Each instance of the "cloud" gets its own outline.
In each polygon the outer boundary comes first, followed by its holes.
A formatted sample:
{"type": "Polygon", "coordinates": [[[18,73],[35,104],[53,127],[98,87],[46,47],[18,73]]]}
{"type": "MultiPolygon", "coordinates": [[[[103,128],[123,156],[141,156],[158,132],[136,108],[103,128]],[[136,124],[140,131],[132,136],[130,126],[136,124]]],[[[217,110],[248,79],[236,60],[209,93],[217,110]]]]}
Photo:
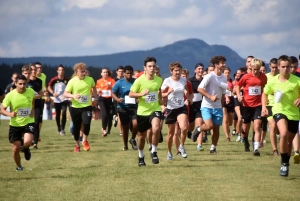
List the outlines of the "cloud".
{"type": "Polygon", "coordinates": [[[99,38],[91,37],[88,36],[84,38],[84,39],[80,44],[80,46],[84,48],[88,48],[96,46],[99,42],[99,38]]]}
{"type": "Polygon", "coordinates": [[[108,1],[109,0],[85,0],[87,1],[79,0],[64,0],[64,2],[62,8],[63,11],[69,10],[73,8],[73,7],[77,7],[81,9],[85,9],[100,8],[105,5],[108,1]]]}

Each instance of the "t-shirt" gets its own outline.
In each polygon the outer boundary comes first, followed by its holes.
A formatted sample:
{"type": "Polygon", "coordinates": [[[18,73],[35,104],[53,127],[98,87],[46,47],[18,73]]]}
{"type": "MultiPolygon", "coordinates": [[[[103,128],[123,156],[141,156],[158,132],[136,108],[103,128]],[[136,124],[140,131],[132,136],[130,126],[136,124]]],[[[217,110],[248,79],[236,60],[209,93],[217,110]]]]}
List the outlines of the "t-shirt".
{"type": "Polygon", "coordinates": [[[198,88],[200,84],[203,79],[202,78],[199,80],[194,76],[192,77],[191,77],[187,80],[191,83],[193,92],[194,94],[193,102],[199,102],[201,101],[203,97],[202,96],[198,91],[198,88]]]}
{"type": "Polygon", "coordinates": [[[118,103],[117,108],[136,108],[137,106],[136,102],[135,104],[130,103],[130,101],[128,101],[126,104],[125,100],[130,100],[134,101],[135,103],[135,98],[134,100],[130,98],[129,99],[129,95],[130,89],[132,85],[135,81],[135,79],[133,78],[129,81],[125,80],[127,79],[121,78],[123,79],[118,80],[114,85],[112,89],[112,92],[116,94],[118,97],[123,99],[122,103],[118,103]]]}
{"type": "MultiPolygon", "coordinates": [[[[43,73],[42,72],[40,76],[35,76],[38,78],[42,80],[42,90],[43,92],[46,84],[46,75],[43,73]]],[[[43,99],[46,97],[42,96],[42,100],[43,99]]]]}
{"type": "Polygon", "coordinates": [[[65,91],[66,91],[75,95],[75,94],[79,94],[81,97],[78,99],[72,99],[72,107],[77,108],[81,108],[91,106],[91,87],[92,89],[95,85],[94,79],[88,76],[85,76],[85,78],[81,80],[80,80],[77,75],[70,80],[69,81],[65,89],[65,91]]]}
{"type": "Polygon", "coordinates": [[[260,106],[262,105],[261,100],[261,95],[263,91],[263,89],[267,82],[267,78],[265,74],[261,73],[260,73],[258,77],[255,76],[251,73],[247,73],[249,74],[245,74],[239,82],[239,87],[243,87],[244,96],[243,97],[243,106],[248,107],[253,107],[260,106]]]}
{"type": "Polygon", "coordinates": [[[224,89],[221,87],[220,86],[221,83],[227,83],[227,80],[225,76],[221,74],[219,77],[214,71],[205,76],[200,84],[198,88],[202,88],[203,89],[209,94],[212,96],[217,95],[218,98],[219,99],[214,102],[212,101],[208,98],[204,96],[202,102],[201,107],[212,108],[222,108],[221,99],[222,99],[222,95],[226,93],[226,89],[224,89]]]}
{"type": "MultiPolygon", "coordinates": [[[[274,94],[269,94],[268,97],[268,102],[269,100],[268,105],[269,106],[273,106],[274,102],[274,94]]],[[[264,75],[268,76],[267,77],[267,82],[269,82],[269,80],[274,78],[275,77],[277,76],[273,76],[269,73],[268,73],[264,75]]]]}
{"type": "Polygon", "coordinates": [[[34,118],[29,116],[31,114],[32,106],[32,102],[34,98],[34,90],[30,88],[26,88],[26,91],[23,93],[18,93],[16,89],[7,94],[3,101],[2,105],[6,108],[9,107],[11,112],[16,112],[18,116],[10,118],[10,124],[11,126],[20,127],[25,126],[30,123],[34,123],[34,118]]]}
{"type": "Polygon", "coordinates": [[[14,83],[11,83],[7,85],[5,89],[5,94],[8,94],[9,93],[11,88],[12,88],[13,84],[14,83]]]}
{"type": "Polygon", "coordinates": [[[147,79],[146,74],[142,75],[137,79],[135,81],[131,87],[131,91],[135,93],[140,93],[147,89],[149,90],[149,93],[144,96],[138,98],[139,102],[138,103],[138,107],[137,114],[141,116],[148,116],[152,114],[153,112],[157,111],[161,111],[161,109],[158,98],[158,92],[162,84],[162,80],[163,79],[158,76],[154,75],[154,79],[152,80],[147,79]]]}
{"type": "Polygon", "coordinates": [[[170,77],[167,77],[163,82],[161,89],[164,90],[168,87],[171,88],[173,88],[174,91],[168,95],[167,100],[167,108],[170,109],[176,109],[184,106],[184,93],[185,87],[187,82],[185,78],[180,77],[178,81],[174,80],[170,77]]]}
{"type": "Polygon", "coordinates": [[[63,79],[59,79],[58,76],[56,76],[52,78],[48,84],[48,86],[50,86],[52,88],[53,92],[58,94],[58,96],[54,98],[54,102],[56,103],[60,103],[66,100],[67,100],[67,98],[63,99],[62,98],[64,92],[67,84],[69,80],[68,78],[64,77],[63,79]]]}
{"type": "Polygon", "coordinates": [[[111,92],[113,85],[114,87],[115,81],[115,80],[109,77],[105,80],[102,78],[98,80],[97,79],[96,88],[100,90],[99,93],[99,95],[105,98],[110,98],[111,96],[111,92]]]}
{"type": "Polygon", "coordinates": [[[279,113],[286,115],[289,120],[293,120],[297,121],[300,120],[300,116],[299,109],[294,105],[294,101],[299,98],[300,93],[300,80],[297,76],[290,74],[290,78],[285,82],[281,82],[279,79],[279,75],[277,75],[272,79],[268,80],[268,81],[264,89],[264,93],[268,95],[272,93],[276,94],[277,89],[278,90],[284,93],[279,103],[274,103],[273,107],[272,108],[272,113],[275,115],[279,113]]]}

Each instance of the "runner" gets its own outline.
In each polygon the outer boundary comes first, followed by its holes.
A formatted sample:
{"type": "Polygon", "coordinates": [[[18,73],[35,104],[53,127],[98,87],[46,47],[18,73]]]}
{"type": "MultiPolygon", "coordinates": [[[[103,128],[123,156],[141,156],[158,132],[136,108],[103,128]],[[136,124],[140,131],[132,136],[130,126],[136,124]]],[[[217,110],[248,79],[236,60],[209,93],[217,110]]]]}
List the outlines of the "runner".
{"type": "Polygon", "coordinates": [[[123,68],[124,72],[124,78],[121,79],[116,82],[112,89],[112,96],[114,100],[118,103],[117,110],[119,119],[119,123],[120,125],[121,123],[123,132],[122,131],[123,145],[124,143],[123,151],[128,150],[128,135],[130,126],[131,123],[132,125],[132,134],[131,138],[129,142],[132,146],[132,149],[137,150],[137,146],[136,141],[135,139],[138,131],[137,126],[137,114],[136,116],[137,111],[137,107],[136,100],[133,98],[129,98],[128,94],[129,96],[130,89],[135,80],[136,79],[132,78],[133,73],[133,69],[132,67],[128,65],[123,68]]]}
{"type": "MultiPolygon", "coordinates": [[[[267,117],[263,117],[262,115],[261,120],[262,120],[261,127],[261,134],[262,132],[260,142],[260,147],[264,147],[264,145],[266,142],[265,138],[267,133],[268,127],[268,122],[267,117]]],[[[262,66],[260,68],[260,73],[264,74],[268,77],[267,78],[269,77],[266,75],[267,70],[266,69],[265,64],[262,60],[262,66]]]]}
{"type": "MultiPolygon", "coordinates": [[[[42,88],[43,94],[46,90],[47,92],[46,83],[46,76],[43,72],[42,74],[42,64],[39,62],[37,62],[34,64],[37,70],[36,75],[36,77],[42,80],[42,88]]],[[[42,102],[40,110],[41,110],[41,114],[38,120],[39,122],[39,131],[41,130],[43,117],[43,113],[44,105],[45,102],[44,95],[41,100],[42,102]]],[[[40,137],[39,140],[40,142],[40,137]]]]}
{"type": "Polygon", "coordinates": [[[215,67],[214,71],[205,76],[203,80],[200,84],[198,88],[198,92],[203,95],[203,99],[201,107],[201,110],[204,122],[199,128],[200,131],[208,131],[213,129],[212,138],[212,142],[210,150],[210,154],[217,154],[216,148],[218,141],[220,132],[219,128],[222,123],[223,113],[222,108],[224,105],[225,94],[228,87],[226,77],[222,73],[225,67],[226,58],[222,56],[214,56],[210,61],[215,67]]]}
{"type": "Polygon", "coordinates": [[[22,171],[23,169],[21,162],[20,156],[21,142],[24,133],[24,141],[23,148],[24,156],[26,160],[30,160],[31,156],[31,153],[29,148],[31,145],[33,137],[34,125],[34,117],[33,119],[34,111],[34,90],[26,87],[27,82],[27,78],[23,75],[18,75],[16,78],[16,89],[7,94],[2,103],[1,112],[3,115],[11,117],[10,122],[9,134],[8,136],[9,140],[12,145],[13,158],[17,166],[16,171],[22,171]],[[6,111],[9,106],[10,112],[6,111]]]}
{"type": "Polygon", "coordinates": [[[145,74],[141,75],[133,84],[130,91],[129,96],[132,98],[138,98],[138,102],[137,119],[139,133],[138,136],[138,150],[139,154],[138,166],[145,166],[146,164],[144,160],[144,149],[146,134],[148,129],[151,128],[153,133],[152,137],[152,141],[151,156],[153,164],[159,164],[159,159],[157,155],[157,147],[159,139],[161,115],[161,108],[162,102],[161,91],[162,79],[155,75],[156,61],[155,57],[147,57],[144,62],[144,66],[145,74]]]}
{"type": "Polygon", "coordinates": [[[80,152],[80,146],[79,139],[81,123],[83,122],[84,126],[84,131],[83,140],[82,144],[85,151],[90,151],[90,146],[88,142],[88,137],[90,130],[90,126],[92,117],[91,94],[91,90],[92,88],[93,97],[95,97],[95,102],[97,99],[97,93],[94,81],[92,77],[86,76],[86,63],[76,63],[74,66],[74,73],[71,80],[69,81],[67,85],[64,93],[64,97],[68,98],[72,98],[72,104],[70,112],[74,127],[73,130],[74,139],[76,144],[75,145],[74,152],[80,152]]]}
{"type": "MultiPolygon", "coordinates": [[[[113,115],[113,124],[115,128],[117,125],[118,124],[119,132],[119,135],[122,136],[122,125],[118,123],[118,118],[119,120],[117,109],[118,102],[113,99],[113,106],[114,110],[113,115]]],[[[115,79],[114,77],[115,82],[116,82],[124,77],[124,71],[123,66],[118,66],[116,72],[117,75],[115,79]]]]}
{"type": "Polygon", "coordinates": [[[300,81],[298,77],[290,73],[291,60],[287,55],[283,55],[278,58],[278,68],[281,73],[274,78],[269,80],[265,88],[262,97],[262,102],[263,106],[262,115],[266,116],[268,115],[267,102],[267,95],[274,94],[274,104],[272,108],[272,112],[274,115],[274,119],[276,122],[280,135],[281,168],[279,172],[280,176],[288,176],[289,172],[289,162],[292,150],[292,142],[295,136],[298,131],[298,126],[300,117],[299,113],[300,101],[299,97],[300,93],[300,81]]]}
{"type": "Polygon", "coordinates": [[[261,134],[261,112],[262,108],[261,103],[261,94],[264,87],[267,81],[267,77],[259,71],[262,64],[260,59],[255,58],[251,60],[251,65],[248,69],[252,68],[252,73],[248,73],[244,75],[241,79],[238,84],[239,84],[236,89],[239,102],[242,102],[243,106],[242,113],[242,136],[244,140],[245,151],[250,153],[250,145],[248,139],[249,130],[251,125],[252,118],[254,121],[253,125],[255,134],[254,139],[254,145],[253,156],[260,156],[259,148],[260,144],[261,134]],[[240,90],[243,86],[243,95],[240,95],[240,90]]]}
{"type": "Polygon", "coordinates": [[[112,125],[112,119],[111,110],[113,106],[111,94],[111,90],[115,83],[115,80],[109,77],[109,71],[106,67],[101,70],[101,74],[102,78],[98,80],[97,81],[96,86],[98,94],[99,92],[99,97],[98,104],[99,104],[102,116],[102,137],[106,137],[110,133],[112,125]]]}
{"type": "MultiPolygon", "coordinates": [[[[171,73],[171,77],[165,79],[161,87],[162,91],[168,90],[162,93],[162,97],[167,99],[167,115],[165,123],[168,125],[168,129],[167,144],[168,147],[167,160],[173,160],[172,149],[172,144],[175,131],[176,122],[178,122],[181,134],[180,137],[180,144],[178,149],[181,154],[182,158],[187,158],[186,149],[185,151],[184,145],[186,137],[188,125],[188,117],[187,119],[188,112],[187,108],[184,102],[184,96],[185,90],[188,91],[186,79],[181,77],[182,68],[181,64],[177,62],[172,62],[169,67],[171,73]]],[[[188,101],[190,95],[187,92],[188,101]]]]}
{"type": "Polygon", "coordinates": [[[7,86],[5,89],[5,94],[9,93],[11,90],[12,86],[15,82],[16,78],[18,75],[18,73],[13,73],[11,78],[12,80],[13,81],[9,84],[7,86]]]}
{"type": "Polygon", "coordinates": [[[223,109],[223,121],[222,125],[226,139],[227,142],[230,142],[230,125],[231,127],[233,122],[234,104],[234,97],[232,96],[233,86],[232,81],[231,83],[230,75],[231,71],[230,68],[226,67],[224,70],[223,75],[226,77],[227,81],[228,87],[226,90],[225,99],[225,103],[223,109]]]}
{"type": "MultiPolygon", "coordinates": [[[[277,128],[276,123],[273,117],[272,110],[272,108],[274,104],[274,94],[270,94],[269,96],[268,94],[268,102],[267,106],[266,106],[268,110],[268,114],[267,119],[269,124],[270,140],[272,148],[273,154],[274,156],[278,156],[277,142],[277,138],[276,134],[278,129],[277,128]]],[[[269,65],[270,69],[270,73],[267,73],[266,75],[269,83],[271,79],[273,79],[278,74],[277,59],[278,58],[272,58],[270,61],[269,65]]]]}
{"type": "Polygon", "coordinates": [[[57,73],[58,75],[52,78],[48,84],[48,90],[54,97],[54,103],[56,115],[57,133],[62,136],[65,136],[65,132],[66,116],[67,108],[69,104],[69,99],[65,98],[62,97],[64,93],[67,84],[69,80],[69,79],[64,76],[64,74],[65,70],[63,65],[62,64],[57,67],[57,73]],[[62,119],[60,121],[60,119],[62,115],[62,119]]]}

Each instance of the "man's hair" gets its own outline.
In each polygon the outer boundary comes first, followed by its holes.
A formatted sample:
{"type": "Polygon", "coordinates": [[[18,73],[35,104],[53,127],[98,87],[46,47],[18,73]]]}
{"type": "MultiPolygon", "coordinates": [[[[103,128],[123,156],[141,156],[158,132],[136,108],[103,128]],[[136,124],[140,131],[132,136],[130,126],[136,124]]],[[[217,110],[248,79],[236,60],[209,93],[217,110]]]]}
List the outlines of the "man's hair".
{"type": "Polygon", "coordinates": [[[20,80],[25,80],[27,83],[27,78],[23,75],[18,75],[16,78],[16,82],[18,82],[20,80]]]}
{"type": "Polygon", "coordinates": [[[279,66],[281,61],[285,61],[289,62],[289,65],[291,65],[292,61],[291,63],[291,58],[289,56],[285,55],[281,55],[278,59],[278,63],[277,63],[279,66]]]}
{"type": "Polygon", "coordinates": [[[188,75],[189,73],[188,69],[182,69],[182,70],[181,74],[188,75]]]}
{"type": "Polygon", "coordinates": [[[14,75],[18,75],[16,76],[20,75],[16,72],[15,71],[12,75],[13,78],[14,75]]]}
{"type": "Polygon", "coordinates": [[[24,65],[22,68],[22,72],[27,71],[29,71],[31,74],[31,69],[30,65],[24,65]]]}
{"type": "Polygon", "coordinates": [[[35,62],[34,65],[41,65],[41,66],[43,65],[39,62],[35,62]]]}
{"type": "Polygon", "coordinates": [[[134,70],[134,73],[140,73],[142,71],[138,70],[134,70]]]}
{"type": "Polygon", "coordinates": [[[298,59],[294,56],[290,56],[291,64],[297,63],[298,65],[298,59]]]}
{"type": "Polygon", "coordinates": [[[225,67],[224,70],[224,71],[229,70],[227,71],[231,72],[231,69],[229,67],[225,67]]]}
{"type": "Polygon", "coordinates": [[[127,65],[123,68],[122,66],[122,68],[125,74],[126,71],[130,71],[133,72],[133,67],[129,65],[127,65]]]}
{"type": "Polygon", "coordinates": [[[123,66],[118,66],[116,70],[117,71],[120,69],[124,70],[123,66]]]}
{"type": "Polygon", "coordinates": [[[277,64],[278,60],[277,58],[272,58],[270,61],[270,65],[272,63],[273,64],[277,64]]]}
{"type": "Polygon", "coordinates": [[[204,65],[200,62],[195,65],[195,69],[199,67],[200,66],[204,68],[204,65]]]}
{"type": "Polygon", "coordinates": [[[214,65],[219,64],[220,61],[224,61],[225,63],[226,59],[224,56],[215,56],[211,58],[210,63],[212,63],[214,65]]]}
{"type": "Polygon", "coordinates": [[[262,61],[262,66],[265,67],[265,63],[266,62],[262,61]]]}
{"type": "Polygon", "coordinates": [[[157,60],[153,57],[147,57],[144,61],[144,66],[146,66],[147,62],[152,62],[156,63],[157,60]]]}
{"type": "Polygon", "coordinates": [[[78,63],[75,64],[73,70],[74,68],[74,74],[73,72],[72,78],[76,76],[77,72],[78,69],[82,70],[86,70],[86,64],[82,62],[78,63]]]}
{"type": "Polygon", "coordinates": [[[182,71],[182,67],[180,63],[178,62],[172,62],[169,66],[170,71],[172,71],[176,68],[180,68],[182,71]]]}
{"type": "Polygon", "coordinates": [[[261,60],[257,58],[253,58],[251,61],[251,66],[260,67],[262,66],[262,61],[261,60]]]}
{"type": "Polygon", "coordinates": [[[247,71],[247,67],[245,66],[242,67],[237,70],[239,70],[243,73],[246,73],[247,71]]]}
{"type": "Polygon", "coordinates": [[[250,55],[245,59],[252,58],[253,60],[254,56],[250,55]]]}
{"type": "Polygon", "coordinates": [[[64,64],[60,64],[57,68],[57,71],[60,67],[61,68],[65,69],[63,65],[64,64]]]}

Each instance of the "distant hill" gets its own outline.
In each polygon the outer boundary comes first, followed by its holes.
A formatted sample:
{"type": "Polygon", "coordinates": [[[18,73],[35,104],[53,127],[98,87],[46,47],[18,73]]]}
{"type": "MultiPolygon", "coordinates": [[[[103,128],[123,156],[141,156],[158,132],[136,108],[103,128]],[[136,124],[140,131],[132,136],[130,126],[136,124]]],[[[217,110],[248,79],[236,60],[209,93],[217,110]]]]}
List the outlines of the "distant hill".
{"type": "Polygon", "coordinates": [[[143,51],[135,51],[106,55],[90,56],[68,57],[39,57],[17,58],[0,58],[0,64],[5,63],[11,65],[15,63],[30,63],[38,61],[44,64],[55,66],[59,64],[63,64],[67,66],[72,66],[78,62],[85,62],[88,66],[101,67],[108,67],[115,70],[118,65],[132,65],[134,69],[142,69],[144,59],[148,56],[153,56],[157,59],[157,63],[161,69],[161,74],[165,76],[169,75],[168,65],[172,62],[177,61],[181,63],[183,67],[189,69],[192,75],[193,70],[196,63],[201,62],[205,65],[205,69],[209,63],[211,57],[217,55],[221,55],[225,56],[227,60],[226,64],[231,68],[233,72],[244,65],[245,65],[245,59],[241,58],[237,53],[228,47],[223,45],[209,45],[203,41],[198,39],[189,39],[185,40],[182,40],[166,46],[143,51]]]}

